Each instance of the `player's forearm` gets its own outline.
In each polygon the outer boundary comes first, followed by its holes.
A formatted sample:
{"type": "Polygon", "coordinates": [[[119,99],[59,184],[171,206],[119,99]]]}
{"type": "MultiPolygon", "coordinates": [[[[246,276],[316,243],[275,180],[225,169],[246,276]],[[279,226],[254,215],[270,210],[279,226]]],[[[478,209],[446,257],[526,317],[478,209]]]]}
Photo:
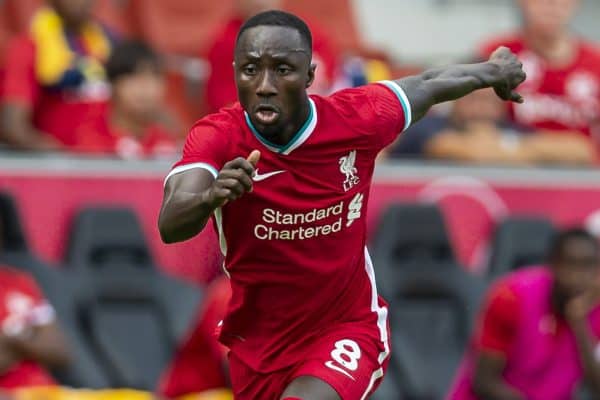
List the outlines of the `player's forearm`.
{"type": "Polygon", "coordinates": [[[586,382],[587,382],[590,390],[592,390],[596,397],[600,397],[600,363],[596,360],[595,353],[595,346],[592,334],[590,328],[586,319],[579,319],[581,320],[571,321],[571,326],[576,339],[578,349],[582,363],[586,382]]]}
{"type": "Polygon", "coordinates": [[[515,388],[510,385],[504,380],[503,373],[506,366],[506,358],[497,354],[489,352],[482,352],[477,359],[473,380],[473,390],[478,397],[487,400],[525,400],[525,397],[515,388]]]}
{"type": "Polygon", "coordinates": [[[168,196],[161,210],[159,217],[159,229],[162,240],[166,243],[173,243],[187,240],[195,236],[203,230],[207,222],[214,211],[215,207],[209,200],[208,191],[204,191],[198,194],[178,191],[171,196],[168,196]]]}
{"type": "Polygon", "coordinates": [[[64,367],[70,363],[70,355],[67,349],[66,343],[55,325],[51,326],[36,328],[28,334],[22,337],[20,336],[11,337],[8,339],[13,349],[24,359],[33,359],[48,367],[59,368],[64,367]]]}
{"type": "Polygon", "coordinates": [[[588,165],[595,162],[596,152],[593,145],[590,141],[578,134],[566,133],[547,133],[541,132],[529,136],[525,138],[525,144],[535,155],[536,161],[543,162],[569,164],[588,165]]]}
{"type": "Polygon", "coordinates": [[[22,150],[52,150],[60,148],[58,144],[49,134],[37,130],[31,123],[31,117],[30,113],[20,107],[11,105],[4,105],[0,113],[0,132],[4,132],[2,136],[5,142],[17,149],[22,150]]]}
{"type": "Polygon", "coordinates": [[[490,400],[525,400],[525,398],[517,391],[513,388],[503,382],[499,380],[492,380],[484,382],[474,384],[474,391],[479,398],[490,400]]]}
{"type": "Polygon", "coordinates": [[[422,118],[431,107],[436,104],[458,99],[476,90],[497,85],[503,79],[498,66],[494,63],[487,62],[483,63],[447,66],[426,71],[419,75],[401,79],[397,82],[404,90],[411,104],[413,121],[422,118]]]}

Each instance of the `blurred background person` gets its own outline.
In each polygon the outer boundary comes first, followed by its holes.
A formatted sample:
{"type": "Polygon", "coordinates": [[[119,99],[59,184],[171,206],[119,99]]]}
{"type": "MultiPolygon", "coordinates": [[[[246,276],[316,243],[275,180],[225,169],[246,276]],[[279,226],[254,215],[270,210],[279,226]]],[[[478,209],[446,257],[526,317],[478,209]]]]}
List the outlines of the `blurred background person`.
{"type": "Polygon", "coordinates": [[[175,124],[165,110],[165,85],[162,65],[159,57],[146,43],[135,41],[125,41],[116,46],[106,65],[106,73],[112,88],[110,104],[99,113],[78,127],[75,133],[74,151],[90,154],[117,156],[125,159],[167,157],[174,156],[178,149],[173,132],[175,124]]]}
{"type": "MultiPolygon", "coordinates": [[[[222,107],[232,104],[237,100],[237,92],[235,86],[233,68],[232,64],[237,33],[245,20],[258,13],[268,10],[281,8],[282,0],[234,0],[234,12],[228,21],[224,21],[222,30],[216,34],[214,42],[208,52],[207,57],[210,67],[210,73],[206,82],[205,95],[205,103],[209,113],[216,112],[222,107]]],[[[329,39],[315,24],[308,20],[313,36],[313,63],[318,64],[315,76],[315,81],[311,87],[311,93],[328,94],[333,87],[338,69],[338,53],[329,39]]]]}
{"type": "Polygon", "coordinates": [[[25,387],[56,385],[54,380],[46,368],[60,368],[66,366],[69,359],[67,347],[63,336],[57,324],[52,306],[47,302],[33,279],[25,273],[6,266],[0,266],[0,389],[8,390],[25,387]]]}
{"type": "Polygon", "coordinates": [[[575,131],[594,140],[596,145],[600,144],[600,51],[598,46],[579,37],[571,31],[570,25],[579,6],[580,0],[517,0],[522,14],[522,27],[517,33],[491,40],[482,46],[482,56],[487,56],[499,45],[508,46],[522,61],[528,78],[519,88],[526,101],[521,105],[510,105],[510,115],[518,123],[551,132],[575,131]]]}
{"type": "Polygon", "coordinates": [[[33,15],[28,32],[14,38],[7,49],[5,71],[3,76],[1,106],[3,139],[14,148],[28,150],[57,150],[73,144],[75,130],[89,115],[97,112],[107,102],[109,90],[103,63],[108,59],[114,40],[110,32],[92,17],[93,0],[47,0],[47,6],[41,8],[33,15]]]}
{"type": "Polygon", "coordinates": [[[170,364],[163,374],[159,387],[159,394],[169,398],[175,398],[214,389],[229,388],[229,370],[227,360],[227,348],[217,341],[218,334],[217,330],[226,312],[231,293],[229,278],[223,275],[210,284],[195,323],[191,328],[187,337],[178,348],[170,364]]]}
{"type": "Polygon", "coordinates": [[[472,347],[467,355],[449,399],[465,400],[472,399],[533,400],[574,398],[581,384],[585,382],[594,394],[593,398],[600,398],[600,362],[597,358],[597,345],[600,335],[600,252],[597,239],[583,229],[571,229],[560,232],[551,246],[548,257],[549,265],[525,268],[501,278],[490,290],[473,339],[472,347]]]}
{"type": "MultiPolygon", "coordinates": [[[[45,298],[32,276],[24,272],[0,263],[0,399],[11,390],[27,387],[56,385],[55,381],[49,372],[49,368],[58,369],[66,367],[70,361],[70,351],[56,319],[55,311],[52,306],[45,298]]],[[[13,234],[4,228],[3,219],[7,217],[0,211],[0,255],[4,252],[6,238],[13,234]]]]}
{"type": "Polygon", "coordinates": [[[503,102],[498,99],[492,89],[475,92],[452,103],[449,115],[445,116],[433,114],[421,121],[404,133],[388,152],[388,156],[394,158],[408,157],[432,159],[471,163],[486,163],[519,165],[548,164],[590,165],[595,159],[595,150],[588,140],[573,132],[565,132],[559,136],[547,133],[542,130],[528,127],[507,119],[507,111],[503,102]]]}
{"type": "MultiPolygon", "coordinates": [[[[57,323],[54,309],[45,298],[33,278],[26,273],[4,265],[0,265],[0,392],[25,387],[56,385],[54,380],[46,368],[58,368],[65,367],[69,362],[69,352],[63,335],[57,323]]],[[[2,223],[0,219],[0,253],[2,250],[2,223]]]]}

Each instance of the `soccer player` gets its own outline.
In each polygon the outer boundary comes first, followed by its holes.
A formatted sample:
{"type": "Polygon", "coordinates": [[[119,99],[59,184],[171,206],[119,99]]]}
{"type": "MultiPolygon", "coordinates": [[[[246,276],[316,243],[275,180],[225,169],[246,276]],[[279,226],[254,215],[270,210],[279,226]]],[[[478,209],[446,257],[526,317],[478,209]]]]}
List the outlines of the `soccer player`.
{"type": "Polygon", "coordinates": [[[364,399],[377,388],[386,367],[389,351],[386,303],[378,297],[370,258],[366,249],[365,217],[374,162],[379,152],[436,103],[453,100],[480,88],[493,87],[502,99],[521,102],[523,98],[513,90],[526,78],[519,61],[508,49],[498,49],[486,63],[438,68],[416,76],[340,91],[329,97],[309,96],[306,91],[314,79],[315,68],[311,63],[311,34],[303,20],[282,11],[268,11],[248,19],[239,31],[234,58],[234,72],[240,102],[196,122],[188,136],[181,159],[166,177],[163,204],[159,218],[159,229],[164,243],[187,240],[200,232],[212,215],[217,226],[233,293],[219,339],[229,348],[230,372],[235,399],[344,399],[364,399]]]}

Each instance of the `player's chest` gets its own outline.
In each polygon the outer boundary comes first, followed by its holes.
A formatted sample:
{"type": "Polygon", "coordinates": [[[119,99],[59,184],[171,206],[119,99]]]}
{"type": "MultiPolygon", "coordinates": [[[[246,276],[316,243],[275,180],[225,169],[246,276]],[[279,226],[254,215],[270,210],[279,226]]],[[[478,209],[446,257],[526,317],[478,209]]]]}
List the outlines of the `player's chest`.
{"type": "Polygon", "coordinates": [[[271,154],[263,151],[253,179],[256,196],[270,198],[275,197],[288,198],[291,202],[295,199],[305,199],[311,201],[316,201],[331,198],[343,198],[358,190],[368,187],[370,182],[373,170],[373,162],[367,153],[356,149],[348,149],[340,151],[333,151],[317,153],[301,152],[297,154],[287,155],[271,154]]]}

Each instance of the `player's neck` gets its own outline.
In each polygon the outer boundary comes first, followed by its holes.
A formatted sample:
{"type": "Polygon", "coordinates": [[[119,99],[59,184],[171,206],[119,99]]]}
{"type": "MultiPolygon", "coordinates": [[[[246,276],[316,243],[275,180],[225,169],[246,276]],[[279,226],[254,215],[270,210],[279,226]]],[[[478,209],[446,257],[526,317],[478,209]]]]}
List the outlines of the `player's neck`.
{"type": "Polygon", "coordinates": [[[530,30],[526,31],[526,35],[528,46],[533,50],[551,65],[555,67],[562,67],[571,64],[577,56],[577,50],[576,39],[567,31],[551,35],[540,34],[530,30]]]}
{"type": "Polygon", "coordinates": [[[299,108],[298,112],[290,121],[282,131],[277,135],[270,140],[276,144],[282,146],[287,145],[296,135],[302,128],[306,123],[310,115],[310,103],[308,97],[306,99],[299,108]]]}

